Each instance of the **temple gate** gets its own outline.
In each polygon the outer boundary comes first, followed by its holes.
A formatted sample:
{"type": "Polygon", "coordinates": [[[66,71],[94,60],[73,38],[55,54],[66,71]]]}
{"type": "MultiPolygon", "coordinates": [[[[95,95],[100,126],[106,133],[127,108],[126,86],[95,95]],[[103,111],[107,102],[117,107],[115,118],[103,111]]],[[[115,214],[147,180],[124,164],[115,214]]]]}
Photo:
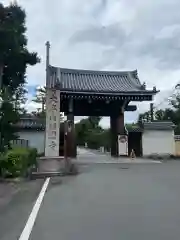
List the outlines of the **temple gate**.
{"type": "Polygon", "coordinates": [[[106,116],[110,117],[111,139],[111,156],[118,157],[121,153],[119,146],[119,140],[121,136],[125,136],[127,134],[124,126],[124,111],[136,111],[136,105],[130,105],[130,102],[139,101],[151,101],[157,92],[155,87],[151,90],[147,90],[145,84],[141,84],[140,79],[139,81],[137,70],[133,71],[98,71],[88,70],[68,69],[56,67],[49,64],[49,50],[50,46],[47,42],[47,64],[46,69],[47,73],[46,84],[47,92],[46,103],[47,107],[46,114],[46,130],[45,153],[45,157],[55,157],[59,156],[59,138],[60,126],[59,111],[64,112],[70,125],[70,130],[68,146],[68,152],[69,156],[74,157],[76,156],[75,136],[74,125],[74,116],[106,116]]]}

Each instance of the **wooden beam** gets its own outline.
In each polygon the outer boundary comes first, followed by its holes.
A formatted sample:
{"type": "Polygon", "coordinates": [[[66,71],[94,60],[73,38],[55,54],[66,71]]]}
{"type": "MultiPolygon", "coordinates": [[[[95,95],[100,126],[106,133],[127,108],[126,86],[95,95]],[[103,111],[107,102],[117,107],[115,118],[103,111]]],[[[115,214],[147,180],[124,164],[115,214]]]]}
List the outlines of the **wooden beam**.
{"type": "MultiPolygon", "coordinates": [[[[109,117],[110,115],[114,116],[112,115],[118,115],[119,113],[119,109],[107,109],[109,108],[105,109],[92,109],[89,107],[84,108],[80,106],[79,108],[74,110],[74,116],[98,116],[109,117]]],[[[134,105],[135,106],[131,105],[133,106],[127,106],[125,110],[126,111],[134,111],[138,108],[134,105]]],[[[69,114],[67,113],[69,112],[65,112],[65,115],[69,114]]]]}

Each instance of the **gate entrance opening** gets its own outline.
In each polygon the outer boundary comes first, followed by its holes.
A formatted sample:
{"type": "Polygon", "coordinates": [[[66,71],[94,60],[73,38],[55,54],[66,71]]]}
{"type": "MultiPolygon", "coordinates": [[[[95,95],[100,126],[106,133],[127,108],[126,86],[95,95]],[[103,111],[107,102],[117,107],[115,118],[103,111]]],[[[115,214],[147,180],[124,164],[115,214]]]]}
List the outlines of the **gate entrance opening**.
{"type": "Polygon", "coordinates": [[[128,135],[128,155],[130,156],[132,150],[134,150],[136,157],[142,157],[142,132],[129,132],[128,135]]]}

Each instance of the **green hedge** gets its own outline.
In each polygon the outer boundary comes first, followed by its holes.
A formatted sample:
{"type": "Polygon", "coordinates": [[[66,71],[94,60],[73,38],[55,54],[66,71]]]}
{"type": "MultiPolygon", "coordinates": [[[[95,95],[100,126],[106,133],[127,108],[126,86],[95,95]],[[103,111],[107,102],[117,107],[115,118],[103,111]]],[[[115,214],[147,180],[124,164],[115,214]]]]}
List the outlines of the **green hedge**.
{"type": "Polygon", "coordinates": [[[1,154],[0,157],[0,163],[1,175],[14,177],[21,176],[25,175],[28,169],[32,166],[36,165],[37,150],[33,148],[15,148],[8,151],[4,154],[1,154]]]}

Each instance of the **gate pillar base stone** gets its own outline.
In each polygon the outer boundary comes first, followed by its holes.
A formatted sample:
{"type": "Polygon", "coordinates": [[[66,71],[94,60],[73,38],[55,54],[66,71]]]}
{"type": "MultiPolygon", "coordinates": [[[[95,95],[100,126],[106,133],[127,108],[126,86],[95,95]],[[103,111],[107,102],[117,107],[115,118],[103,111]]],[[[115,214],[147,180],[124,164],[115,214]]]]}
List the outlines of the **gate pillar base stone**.
{"type": "Polygon", "coordinates": [[[38,172],[47,172],[51,173],[52,171],[52,173],[57,172],[57,173],[62,172],[62,171],[64,168],[65,164],[64,157],[43,157],[39,158],[37,162],[38,163],[37,170],[38,168],[38,172]]]}
{"type": "Polygon", "coordinates": [[[31,174],[38,176],[36,175],[43,177],[48,177],[70,175],[74,175],[78,173],[75,161],[71,161],[73,160],[69,158],[65,160],[65,158],[60,156],[58,157],[40,157],[37,162],[37,172],[31,174]]]}

